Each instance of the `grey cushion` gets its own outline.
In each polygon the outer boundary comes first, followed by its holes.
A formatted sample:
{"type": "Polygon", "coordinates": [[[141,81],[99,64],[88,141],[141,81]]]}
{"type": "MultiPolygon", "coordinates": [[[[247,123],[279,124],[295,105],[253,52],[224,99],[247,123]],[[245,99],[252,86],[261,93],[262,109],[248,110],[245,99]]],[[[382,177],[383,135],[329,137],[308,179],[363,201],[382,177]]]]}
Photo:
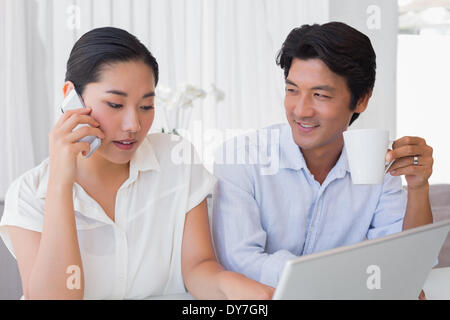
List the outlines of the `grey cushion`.
{"type": "MultiPolygon", "coordinates": [[[[450,219],[450,184],[437,184],[430,186],[430,202],[431,204],[434,222],[450,219]]],[[[439,263],[434,268],[445,267],[450,267],[450,232],[441,249],[439,256],[439,263]]]]}
{"type": "Polygon", "coordinates": [[[430,185],[430,198],[431,206],[434,207],[450,207],[450,184],[437,184],[435,185],[430,185]]]}
{"type": "MultiPolygon", "coordinates": [[[[5,246],[4,242],[0,238],[0,300],[5,300],[18,299],[22,296],[22,292],[20,276],[17,265],[16,261],[5,246]]],[[[4,207],[2,202],[0,202],[0,219],[3,214],[4,207]]]]}
{"type": "MultiPolygon", "coordinates": [[[[438,258],[439,262],[435,267],[435,268],[446,267],[450,267],[450,233],[449,233],[442,247],[438,258]]],[[[440,207],[432,207],[433,215],[434,222],[442,221],[443,220],[450,219],[450,206],[444,206],[440,207]]]]}
{"type": "MultiPolygon", "coordinates": [[[[435,184],[430,186],[429,194],[433,217],[434,222],[443,221],[441,220],[450,219],[450,184],[435,184]]],[[[450,267],[450,233],[444,242],[442,247],[438,258],[439,262],[434,268],[450,267]]]]}

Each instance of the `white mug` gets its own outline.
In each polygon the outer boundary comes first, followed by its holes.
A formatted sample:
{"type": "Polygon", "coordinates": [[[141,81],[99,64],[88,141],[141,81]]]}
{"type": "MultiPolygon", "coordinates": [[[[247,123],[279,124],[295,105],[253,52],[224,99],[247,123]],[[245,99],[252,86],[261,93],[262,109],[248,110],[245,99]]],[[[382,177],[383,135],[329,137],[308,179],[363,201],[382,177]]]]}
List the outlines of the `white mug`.
{"type": "Polygon", "coordinates": [[[353,184],[382,184],[386,173],[393,161],[386,165],[385,158],[390,143],[388,130],[378,129],[357,129],[343,132],[344,140],[344,146],[346,151],[352,179],[353,184]]]}

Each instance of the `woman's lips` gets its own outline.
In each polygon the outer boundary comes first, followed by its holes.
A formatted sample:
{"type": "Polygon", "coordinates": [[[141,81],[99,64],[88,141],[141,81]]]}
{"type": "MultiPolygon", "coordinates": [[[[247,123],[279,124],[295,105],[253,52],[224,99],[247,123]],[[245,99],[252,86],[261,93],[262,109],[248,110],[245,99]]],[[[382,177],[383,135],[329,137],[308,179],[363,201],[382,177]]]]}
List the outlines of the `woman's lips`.
{"type": "Polygon", "coordinates": [[[135,145],[136,141],[129,143],[130,144],[125,144],[118,141],[113,141],[114,145],[120,149],[123,150],[129,150],[133,149],[134,145],[135,145]]]}

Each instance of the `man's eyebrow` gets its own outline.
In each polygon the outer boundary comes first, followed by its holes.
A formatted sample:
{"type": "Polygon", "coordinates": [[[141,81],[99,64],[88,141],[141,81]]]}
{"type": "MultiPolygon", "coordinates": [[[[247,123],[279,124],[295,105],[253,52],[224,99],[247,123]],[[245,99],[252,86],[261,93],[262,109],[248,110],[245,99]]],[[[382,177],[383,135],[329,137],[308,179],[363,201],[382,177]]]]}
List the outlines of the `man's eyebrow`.
{"type": "Polygon", "coordinates": [[[298,87],[295,83],[288,79],[286,79],[285,83],[286,81],[286,84],[292,85],[296,87],[298,87]]]}
{"type": "Polygon", "coordinates": [[[320,85],[318,86],[312,87],[311,90],[322,90],[330,92],[334,92],[336,89],[333,87],[326,85],[320,85]]]}
{"type": "Polygon", "coordinates": [[[143,98],[145,98],[155,96],[155,92],[153,91],[151,92],[150,92],[144,95],[143,98]]]}
{"type": "MultiPolygon", "coordinates": [[[[332,93],[336,90],[335,88],[328,85],[318,85],[313,87],[309,89],[312,90],[322,90],[327,91],[332,93]]],[[[298,88],[298,86],[292,81],[288,79],[285,80],[286,84],[291,85],[292,85],[298,88]]]]}
{"type": "MultiPolygon", "coordinates": [[[[109,90],[105,92],[108,93],[120,95],[126,97],[129,95],[125,92],[118,90],[109,90]]],[[[145,94],[144,94],[142,98],[145,98],[155,96],[155,92],[153,91],[150,92],[145,94]]]]}

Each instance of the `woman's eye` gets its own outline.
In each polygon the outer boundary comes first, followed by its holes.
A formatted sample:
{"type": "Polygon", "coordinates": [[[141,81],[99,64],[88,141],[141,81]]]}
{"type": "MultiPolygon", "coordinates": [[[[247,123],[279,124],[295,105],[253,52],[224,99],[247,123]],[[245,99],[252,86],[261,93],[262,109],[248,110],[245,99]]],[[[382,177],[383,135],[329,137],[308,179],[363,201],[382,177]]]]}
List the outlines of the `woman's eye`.
{"type": "Polygon", "coordinates": [[[109,102],[107,102],[110,107],[118,109],[119,108],[123,106],[121,104],[117,104],[109,102]]]}
{"type": "MultiPolygon", "coordinates": [[[[109,102],[107,102],[108,105],[113,108],[118,109],[122,107],[124,105],[120,104],[117,104],[109,102]]],[[[154,105],[149,105],[151,106],[141,106],[142,109],[147,111],[148,110],[155,108],[152,106],[154,105]]]]}

